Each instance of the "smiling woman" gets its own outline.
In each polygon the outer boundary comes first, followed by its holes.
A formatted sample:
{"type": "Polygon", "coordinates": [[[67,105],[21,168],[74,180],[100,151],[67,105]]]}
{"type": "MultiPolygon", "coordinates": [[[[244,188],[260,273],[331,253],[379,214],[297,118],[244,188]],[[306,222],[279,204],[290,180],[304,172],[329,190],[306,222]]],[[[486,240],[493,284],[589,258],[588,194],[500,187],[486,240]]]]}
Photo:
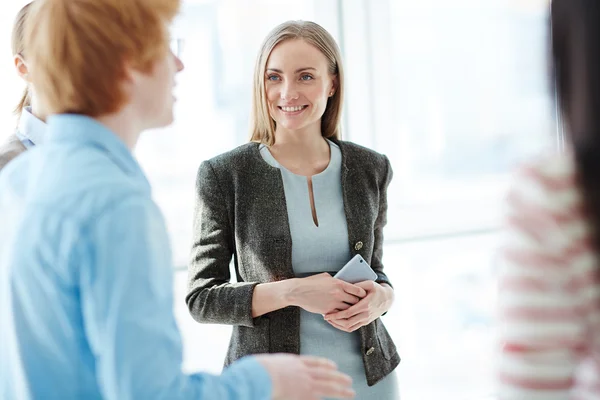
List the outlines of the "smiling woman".
{"type": "Polygon", "coordinates": [[[329,72],[326,57],[315,47],[302,39],[283,41],[274,48],[268,60],[266,72],[267,76],[266,85],[266,91],[269,113],[280,133],[294,131],[298,132],[314,129],[313,124],[318,126],[321,122],[321,117],[325,112],[329,98],[335,94],[337,75],[329,72]],[[307,66],[296,68],[299,60],[307,66]]]}
{"type": "Polygon", "coordinates": [[[234,325],[226,365],[248,354],[285,352],[321,356],[334,360],[342,371],[352,376],[357,398],[399,399],[395,370],[400,361],[395,345],[379,317],[389,310],[395,298],[382,262],[383,229],[386,224],[387,189],[392,177],[391,165],[384,155],[339,139],[344,81],[339,49],[331,35],[317,23],[302,21],[290,21],[277,26],[264,41],[256,63],[253,104],[252,142],[201,164],[197,179],[197,198],[189,289],[186,299],[190,313],[198,322],[234,325]],[[359,253],[377,273],[377,280],[350,284],[330,276],[359,253]],[[229,261],[234,256],[237,282],[230,283],[229,261]]]}
{"type": "Polygon", "coordinates": [[[319,121],[323,137],[341,139],[340,126],[343,101],[344,72],[339,48],[329,33],[318,25],[310,22],[281,24],[268,36],[256,61],[254,77],[254,91],[252,113],[253,118],[251,140],[271,146],[275,141],[275,131],[278,122],[284,130],[304,128],[319,121]],[[289,118],[302,114],[302,118],[289,118]],[[310,107],[309,112],[303,112],[310,107]]]}

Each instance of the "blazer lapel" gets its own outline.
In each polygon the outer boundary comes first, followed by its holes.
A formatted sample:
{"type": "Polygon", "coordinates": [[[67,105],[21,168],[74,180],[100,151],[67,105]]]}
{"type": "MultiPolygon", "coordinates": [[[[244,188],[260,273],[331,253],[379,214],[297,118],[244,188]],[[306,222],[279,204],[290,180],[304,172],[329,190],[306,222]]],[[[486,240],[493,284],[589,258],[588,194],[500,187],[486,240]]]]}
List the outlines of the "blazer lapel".
{"type": "Polygon", "coordinates": [[[348,149],[343,142],[335,141],[340,148],[342,155],[342,175],[341,179],[345,213],[347,222],[349,246],[352,255],[361,254],[366,240],[365,234],[363,231],[365,226],[368,226],[367,210],[364,206],[359,188],[365,185],[359,185],[360,181],[360,172],[353,163],[352,155],[348,153],[348,149]]]}
{"type": "Polygon", "coordinates": [[[255,154],[260,160],[257,164],[259,167],[259,173],[252,171],[252,175],[256,181],[255,187],[263,187],[256,200],[261,208],[265,208],[257,215],[263,215],[264,219],[259,222],[263,225],[264,232],[269,232],[267,240],[272,241],[271,245],[271,258],[272,262],[271,267],[273,275],[279,280],[294,278],[295,276],[292,265],[292,241],[289,223],[287,205],[283,181],[280,170],[267,164],[262,158],[259,151],[259,145],[257,145],[255,154]]]}

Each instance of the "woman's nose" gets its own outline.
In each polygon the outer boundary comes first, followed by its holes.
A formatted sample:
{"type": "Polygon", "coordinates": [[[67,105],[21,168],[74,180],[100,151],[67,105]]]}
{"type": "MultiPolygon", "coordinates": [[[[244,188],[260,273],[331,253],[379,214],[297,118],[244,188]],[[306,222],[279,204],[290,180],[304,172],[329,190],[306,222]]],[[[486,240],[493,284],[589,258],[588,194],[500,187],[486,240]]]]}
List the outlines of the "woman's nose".
{"type": "Polygon", "coordinates": [[[287,101],[297,99],[299,96],[298,91],[296,88],[294,83],[284,83],[282,86],[280,95],[282,100],[286,100],[287,101]]]}

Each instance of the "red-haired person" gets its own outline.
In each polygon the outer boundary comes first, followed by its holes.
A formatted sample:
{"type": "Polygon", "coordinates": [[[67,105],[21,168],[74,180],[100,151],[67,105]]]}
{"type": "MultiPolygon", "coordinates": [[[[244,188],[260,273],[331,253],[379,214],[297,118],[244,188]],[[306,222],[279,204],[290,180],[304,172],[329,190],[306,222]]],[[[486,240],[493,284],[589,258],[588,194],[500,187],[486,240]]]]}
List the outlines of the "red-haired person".
{"type": "Polygon", "coordinates": [[[248,357],[232,365],[220,376],[201,374],[186,375],[182,371],[182,344],[173,312],[171,252],[162,214],[151,198],[151,186],[131,152],[143,130],[166,126],[173,121],[175,75],[184,68],[182,63],[169,49],[169,25],[179,10],[180,0],[38,0],[33,6],[26,25],[25,40],[30,66],[29,74],[40,103],[48,111],[46,143],[23,154],[8,165],[0,177],[0,208],[4,212],[0,232],[0,399],[90,399],[316,399],[322,397],[351,398],[350,380],[325,359],[284,355],[248,357]]]}

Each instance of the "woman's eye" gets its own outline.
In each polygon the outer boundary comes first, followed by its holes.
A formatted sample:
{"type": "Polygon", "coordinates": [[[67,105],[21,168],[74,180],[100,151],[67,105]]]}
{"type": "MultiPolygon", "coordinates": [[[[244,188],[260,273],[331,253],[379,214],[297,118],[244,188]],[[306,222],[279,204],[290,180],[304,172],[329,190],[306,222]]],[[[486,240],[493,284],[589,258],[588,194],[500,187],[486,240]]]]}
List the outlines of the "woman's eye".
{"type": "Polygon", "coordinates": [[[270,75],[266,78],[270,81],[275,81],[279,80],[279,76],[275,75],[270,75]]]}
{"type": "Polygon", "coordinates": [[[312,80],[314,78],[310,75],[306,74],[301,76],[301,80],[306,81],[312,80]]]}

